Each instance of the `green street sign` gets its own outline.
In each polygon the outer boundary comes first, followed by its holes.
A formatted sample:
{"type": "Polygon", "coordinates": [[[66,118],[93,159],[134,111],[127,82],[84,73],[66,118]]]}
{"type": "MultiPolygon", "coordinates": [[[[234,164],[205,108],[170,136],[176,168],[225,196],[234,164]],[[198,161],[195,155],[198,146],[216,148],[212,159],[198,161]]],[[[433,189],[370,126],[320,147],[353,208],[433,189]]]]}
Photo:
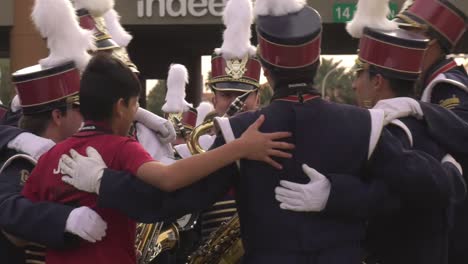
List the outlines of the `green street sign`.
{"type": "MultiPolygon", "coordinates": [[[[333,6],[333,22],[336,23],[346,23],[352,20],[356,11],[357,7],[357,3],[335,3],[333,6]]],[[[398,12],[398,5],[395,3],[390,3],[390,8],[391,12],[389,18],[393,19],[398,12]]]]}

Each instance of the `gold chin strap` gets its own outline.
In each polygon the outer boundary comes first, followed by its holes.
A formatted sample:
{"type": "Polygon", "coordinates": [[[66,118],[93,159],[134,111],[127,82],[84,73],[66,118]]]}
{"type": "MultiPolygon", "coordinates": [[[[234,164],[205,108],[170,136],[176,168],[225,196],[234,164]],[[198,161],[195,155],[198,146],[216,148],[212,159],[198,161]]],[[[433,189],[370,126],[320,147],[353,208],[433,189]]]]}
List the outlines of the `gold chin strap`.
{"type": "MultiPolygon", "coordinates": [[[[365,97],[363,97],[368,99],[363,100],[363,107],[367,109],[371,109],[373,106],[373,102],[370,98],[369,100],[370,95],[369,97],[369,92],[370,88],[368,87],[367,86],[364,92],[365,92],[365,97]]],[[[370,80],[370,75],[369,78],[370,80]]]]}
{"type": "Polygon", "coordinates": [[[419,23],[412,19],[408,16],[402,13],[399,14],[395,16],[404,22],[397,21],[397,24],[401,27],[414,28],[426,31],[428,30],[428,26],[423,24],[419,23]]]}
{"type": "Polygon", "coordinates": [[[369,66],[368,64],[364,62],[358,57],[355,61],[355,65],[353,66],[351,70],[355,73],[359,72],[360,71],[366,70],[370,67],[369,66]]]}
{"type": "MultiPolygon", "coordinates": [[[[355,72],[353,73],[357,73],[361,71],[368,70],[369,68],[369,64],[364,62],[358,58],[357,58],[355,62],[355,64],[351,70],[355,72]]],[[[369,109],[373,107],[373,103],[372,100],[368,99],[362,101],[362,107],[369,109]]],[[[369,89],[368,88],[370,87],[366,87],[365,91],[364,89],[365,97],[365,98],[369,98],[368,93],[369,89]]]]}
{"type": "Polygon", "coordinates": [[[370,100],[363,100],[363,107],[367,109],[371,109],[373,107],[372,105],[372,101],[370,100]]]}
{"type": "Polygon", "coordinates": [[[77,94],[70,96],[66,98],[66,103],[69,104],[79,104],[79,95],[77,94]]]}

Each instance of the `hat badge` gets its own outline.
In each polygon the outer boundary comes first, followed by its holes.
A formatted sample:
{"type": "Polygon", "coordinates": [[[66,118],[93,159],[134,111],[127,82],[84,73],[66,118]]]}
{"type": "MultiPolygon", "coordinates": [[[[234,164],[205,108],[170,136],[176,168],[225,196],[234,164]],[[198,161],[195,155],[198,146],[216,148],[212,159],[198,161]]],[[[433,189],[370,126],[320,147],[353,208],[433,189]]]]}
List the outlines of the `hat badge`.
{"type": "Polygon", "coordinates": [[[246,66],[249,59],[247,56],[240,60],[236,59],[227,60],[226,63],[227,64],[225,69],[226,73],[234,79],[241,79],[247,71],[247,67],[246,66]]]}

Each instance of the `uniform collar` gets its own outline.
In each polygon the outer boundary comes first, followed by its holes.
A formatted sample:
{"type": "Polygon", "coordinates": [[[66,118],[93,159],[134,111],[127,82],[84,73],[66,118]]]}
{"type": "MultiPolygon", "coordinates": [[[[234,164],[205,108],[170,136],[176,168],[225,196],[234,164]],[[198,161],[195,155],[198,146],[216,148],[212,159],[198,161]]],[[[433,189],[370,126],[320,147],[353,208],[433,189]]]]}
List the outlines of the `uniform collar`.
{"type": "Polygon", "coordinates": [[[320,98],[320,95],[312,94],[303,94],[302,96],[294,95],[292,95],[280,98],[274,99],[274,101],[284,101],[288,102],[301,103],[309,101],[313,99],[320,98]]]}
{"type": "Polygon", "coordinates": [[[83,126],[78,132],[75,136],[88,136],[98,134],[113,134],[112,130],[110,125],[105,122],[89,121],[85,121],[83,126]]]}
{"type": "Polygon", "coordinates": [[[459,67],[458,66],[454,59],[450,58],[452,59],[444,59],[436,63],[432,66],[429,68],[428,72],[424,77],[424,87],[425,87],[431,83],[438,75],[449,71],[457,67],[459,67]]]}
{"type": "Polygon", "coordinates": [[[306,95],[308,100],[310,100],[309,95],[319,97],[320,93],[314,88],[312,83],[297,83],[299,84],[294,84],[275,86],[274,89],[274,94],[271,101],[280,100],[284,101],[299,102],[303,102],[306,95]]]}

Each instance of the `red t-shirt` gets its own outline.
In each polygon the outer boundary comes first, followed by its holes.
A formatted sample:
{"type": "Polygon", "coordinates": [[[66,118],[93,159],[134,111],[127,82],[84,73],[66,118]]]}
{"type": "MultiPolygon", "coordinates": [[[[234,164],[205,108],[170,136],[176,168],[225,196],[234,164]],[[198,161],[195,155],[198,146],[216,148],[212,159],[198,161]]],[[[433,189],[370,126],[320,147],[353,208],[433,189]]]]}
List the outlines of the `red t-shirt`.
{"type": "Polygon", "coordinates": [[[106,236],[100,241],[92,243],[82,240],[79,247],[68,250],[59,251],[48,249],[46,255],[46,264],[77,264],[94,263],[131,264],[136,263],[135,246],[136,223],[125,215],[115,210],[97,207],[97,195],[79,191],[61,180],[62,175],[59,168],[59,161],[62,154],[69,154],[70,149],[74,149],[82,155],[86,155],[86,148],[91,145],[100,153],[108,167],[116,170],[129,172],[135,175],[139,167],[146,162],[154,161],[138,142],[130,138],[94,131],[80,132],[68,139],[58,144],[48,152],[42,156],[23,189],[23,195],[34,201],[49,201],[76,206],[88,206],[97,212],[107,224],[106,236]]]}

